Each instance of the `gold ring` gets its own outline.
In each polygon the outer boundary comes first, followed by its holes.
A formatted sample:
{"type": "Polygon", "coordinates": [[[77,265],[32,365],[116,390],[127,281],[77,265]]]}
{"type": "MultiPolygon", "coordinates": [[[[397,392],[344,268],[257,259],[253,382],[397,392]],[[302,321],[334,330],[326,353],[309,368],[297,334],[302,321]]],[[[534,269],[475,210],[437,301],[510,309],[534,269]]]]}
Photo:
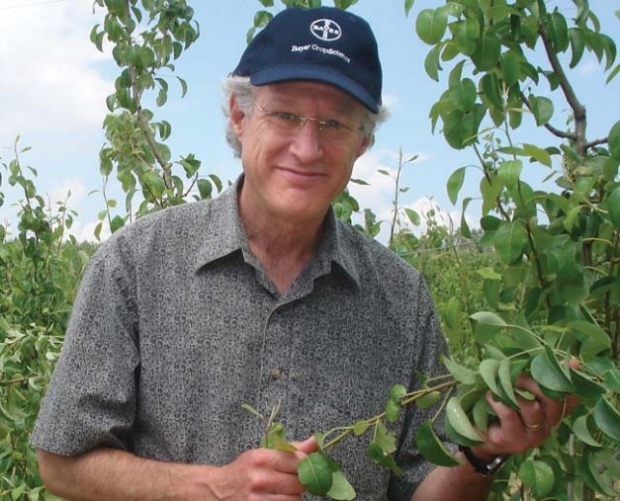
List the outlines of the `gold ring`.
{"type": "Polygon", "coordinates": [[[540,429],[543,427],[544,423],[543,421],[539,421],[538,423],[533,424],[529,424],[525,422],[524,423],[525,427],[528,429],[535,431],[540,429]]]}

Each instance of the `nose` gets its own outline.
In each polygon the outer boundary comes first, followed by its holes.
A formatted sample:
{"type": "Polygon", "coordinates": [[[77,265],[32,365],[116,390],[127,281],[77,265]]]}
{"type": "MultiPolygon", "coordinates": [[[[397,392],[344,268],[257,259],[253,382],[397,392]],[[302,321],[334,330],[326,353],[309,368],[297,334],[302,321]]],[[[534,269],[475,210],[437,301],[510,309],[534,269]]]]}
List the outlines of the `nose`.
{"type": "Polygon", "coordinates": [[[311,120],[305,120],[300,126],[291,139],[291,152],[297,156],[302,161],[307,163],[315,160],[323,155],[323,148],[320,135],[319,124],[311,120]]]}

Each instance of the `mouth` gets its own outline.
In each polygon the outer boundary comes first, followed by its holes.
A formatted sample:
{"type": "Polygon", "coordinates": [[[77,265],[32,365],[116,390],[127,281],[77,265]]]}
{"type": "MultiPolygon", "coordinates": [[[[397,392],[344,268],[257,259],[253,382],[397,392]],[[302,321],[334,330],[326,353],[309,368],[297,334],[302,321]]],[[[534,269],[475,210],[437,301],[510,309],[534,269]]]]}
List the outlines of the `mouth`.
{"type": "Polygon", "coordinates": [[[320,173],[321,172],[309,171],[300,169],[280,167],[279,169],[286,177],[294,179],[309,181],[317,180],[324,177],[324,174],[320,173]]]}

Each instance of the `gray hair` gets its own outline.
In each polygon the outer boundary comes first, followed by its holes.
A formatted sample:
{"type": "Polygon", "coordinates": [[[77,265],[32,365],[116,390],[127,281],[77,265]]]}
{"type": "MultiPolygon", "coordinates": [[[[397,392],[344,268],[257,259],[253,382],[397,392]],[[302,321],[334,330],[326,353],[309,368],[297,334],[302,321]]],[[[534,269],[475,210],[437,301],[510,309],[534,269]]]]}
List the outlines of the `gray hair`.
{"type": "MultiPolygon", "coordinates": [[[[241,145],[231,126],[229,105],[230,99],[234,96],[237,104],[242,111],[247,115],[251,114],[254,106],[255,86],[251,84],[249,77],[229,76],[224,80],[223,85],[224,96],[223,111],[227,121],[225,134],[227,142],[233,150],[235,157],[241,157],[241,145]]],[[[384,122],[388,116],[388,111],[384,106],[380,106],[378,112],[374,113],[364,107],[365,113],[362,122],[362,130],[367,136],[371,137],[380,123],[384,122]]]]}

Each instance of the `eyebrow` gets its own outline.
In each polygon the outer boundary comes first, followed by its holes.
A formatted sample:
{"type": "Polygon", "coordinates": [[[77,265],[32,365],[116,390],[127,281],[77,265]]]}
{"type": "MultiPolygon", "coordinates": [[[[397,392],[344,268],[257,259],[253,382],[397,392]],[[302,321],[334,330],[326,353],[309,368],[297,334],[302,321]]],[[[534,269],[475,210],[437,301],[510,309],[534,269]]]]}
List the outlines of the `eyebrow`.
{"type": "MultiPolygon", "coordinates": [[[[267,99],[267,106],[275,111],[283,111],[282,108],[292,107],[293,108],[299,106],[299,102],[294,97],[284,96],[274,96],[270,99],[267,99]]],[[[354,113],[351,112],[351,107],[346,105],[344,102],[331,107],[331,113],[339,117],[354,118],[354,113]]]]}

